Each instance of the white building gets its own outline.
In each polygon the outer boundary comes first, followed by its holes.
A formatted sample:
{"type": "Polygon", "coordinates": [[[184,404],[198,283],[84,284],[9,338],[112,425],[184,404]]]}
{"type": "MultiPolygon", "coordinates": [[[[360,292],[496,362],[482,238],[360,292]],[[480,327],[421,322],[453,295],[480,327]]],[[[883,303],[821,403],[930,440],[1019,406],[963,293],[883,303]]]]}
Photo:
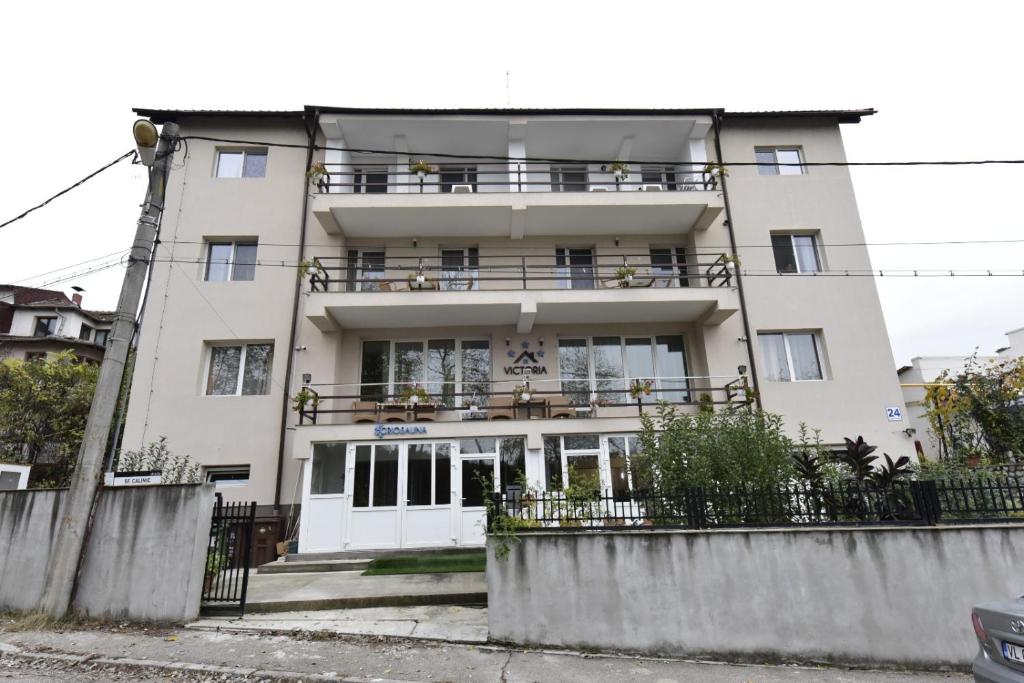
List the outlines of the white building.
{"type": "Polygon", "coordinates": [[[860,434],[891,454],[913,453],[904,422],[890,421],[904,409],[876,289],[871,277],[830,277],[828,273],[871,269],[865,247],[829,247],[865,242],[847,167],[803,165],[845,160],[839,124],[856,123],[873,110],[743,113],[707,110],[402,110],[311,107],[293,112],[136,110],[159,123],[175,120],[189,141],[174,161],[123,443],[132,449],[166,435],[173,451],[190,453],[234,497],[280,508],[301,502],[301,552],[481,544],[484,474],[506,489],[520,477],[547,487],[562,485],[570,470],[616,492],[629,486],[626,466],[639,425],[638,413],[662,397],[689,411],[709,400],[719,407],[745,402],[744,382],[766,409],[782,413],[794,434],[800,420],[820,429],[830,444],[860,434]],[[320,398],[293,412],[292,398],[307,384],[320,398]],[[323,269],[297,277],[296,263],[316,258],[323,269]],[[323,163],[326,177],[306,180],[312,163],[323,163]],[[638,406],[629,387],[651,388],[638,406]],[[724,181],[715,163],[729,162],[724,181]]]}
{"type": "Polygon", "coordinates": [[[81,308],[82,296],[76,293],[70,300],[64,293],[59,291],[0,284],[0,359],[9,358],[28,360],[46,357],[60,351],[70,350],[80,358],[97,362],[102,359],[113,320],[113,313],[89,310],[81,308]]]}

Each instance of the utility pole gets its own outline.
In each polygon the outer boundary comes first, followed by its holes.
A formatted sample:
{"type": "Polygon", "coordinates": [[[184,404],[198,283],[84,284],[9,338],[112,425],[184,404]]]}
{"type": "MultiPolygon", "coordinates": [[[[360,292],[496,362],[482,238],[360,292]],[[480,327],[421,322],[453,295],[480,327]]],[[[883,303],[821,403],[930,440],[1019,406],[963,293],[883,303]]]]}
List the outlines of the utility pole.
{"type": "Polygon", "coordinates": [[[163,208],[167,176],[177,139],[178,127],[176,123],[165,123],[154,156],[153,145],[156,129],[149,121],[136,122],[136,139],[140,146],[140,157],[150,167],[148,188],[128,261],[110,338],[101,366],[76,467],[63,506],[53,553],[47,572],[41,608],[51,618],[62,618],[68,611],[93,507],[101,480],[105,450],[118,398],[149,262],[155,251],[156,236],[163,208]]]}

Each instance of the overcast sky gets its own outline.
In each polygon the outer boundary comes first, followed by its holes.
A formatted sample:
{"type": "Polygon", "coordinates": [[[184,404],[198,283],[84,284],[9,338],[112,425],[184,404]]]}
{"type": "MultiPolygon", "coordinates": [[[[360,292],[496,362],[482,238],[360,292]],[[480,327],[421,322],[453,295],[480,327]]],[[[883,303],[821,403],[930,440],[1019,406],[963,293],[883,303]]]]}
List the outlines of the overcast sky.
{"type": "MultiPolygon", "coordinates": [[[[206,1],[169,3],[7,3],[0,26],[4,97],[0,133],[0,221],[8,219],[131,148],[132,106],[163,108],[299,109],[303,105],[406,107],[505,107],[507,70],[511,72],[510,100],[513,107],[720,107],[741,110],[877,107],[879,114],[843,129],[849,160],[1024,158],[1024,137],[1021,133],[1020,38],[1024,4],[1008,2],[653,2],[525,2],[494,4],[479,2],[275,3],[206,1]]],[[[854,181],[868,242],[1024,239],[1019,205],[1024,194],[1024,167],[855,168],[854,181]]],[[[1005,344],[1004,332],[1024,325],[1024,278],[881,279],[877,280],[897,365],[919,355],[989,352],[1005,344]]],[[[40,285],[56,276],[45,273],[130,246],[145,180],[139,168],[122,164],[0,233],[0,281],[40,285]]],[[[875,268],[1024,269],[1024,242],[1013,244],[870,247],[875,268]]],[[[114,308],[124,270],[116,268],[56,284],[85,287],[87,308],[114,308]]]]}

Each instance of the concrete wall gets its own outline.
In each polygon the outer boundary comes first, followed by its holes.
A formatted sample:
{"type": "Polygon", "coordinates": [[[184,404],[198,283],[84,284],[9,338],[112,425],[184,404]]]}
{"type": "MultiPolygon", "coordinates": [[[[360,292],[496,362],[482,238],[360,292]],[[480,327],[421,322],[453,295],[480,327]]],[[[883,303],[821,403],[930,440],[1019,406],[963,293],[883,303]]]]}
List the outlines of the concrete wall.
{"type": "MultiPolygon", "coordinates": [[[[189,621],[198,617],[214,490],[213,485],[186,485],[104,489],[100,495],[72,608],[87,617],[179,622],[189,621]]],[[[62,490],[0,492],[0,610],[36,610],[42,596],[46,573],[66,491],[62,490]]]]}
{"type": "Polygon", "coordinates": [[[990,526],[833,529],[547,533],[525,534],[504,562],[489,552],[487,571],[490,638],[528,644],[674,655],[702,655],[752,659],[826,660],[903,665],[966,667],[977,648],[970,621],[971,606],[981,601],[1012,598],[1021,592],[1020,567],[1024,561],[1024,526],[990,526]]]}

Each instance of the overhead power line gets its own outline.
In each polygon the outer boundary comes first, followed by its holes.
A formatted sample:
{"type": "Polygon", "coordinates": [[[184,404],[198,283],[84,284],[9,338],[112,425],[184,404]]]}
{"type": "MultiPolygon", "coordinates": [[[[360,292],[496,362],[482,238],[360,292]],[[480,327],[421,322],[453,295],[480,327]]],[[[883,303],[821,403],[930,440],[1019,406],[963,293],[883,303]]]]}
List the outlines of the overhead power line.
{"type": "Polygon", "coordinates": [[[26,217],[31,213],[45,206],[49,203],[83,184],[111,167],[135,154],[135,150],[130,150],[71,185],[50,197],[41,203],[26,210],[17,216],[0,224],[0,229],[26,217]]]}

